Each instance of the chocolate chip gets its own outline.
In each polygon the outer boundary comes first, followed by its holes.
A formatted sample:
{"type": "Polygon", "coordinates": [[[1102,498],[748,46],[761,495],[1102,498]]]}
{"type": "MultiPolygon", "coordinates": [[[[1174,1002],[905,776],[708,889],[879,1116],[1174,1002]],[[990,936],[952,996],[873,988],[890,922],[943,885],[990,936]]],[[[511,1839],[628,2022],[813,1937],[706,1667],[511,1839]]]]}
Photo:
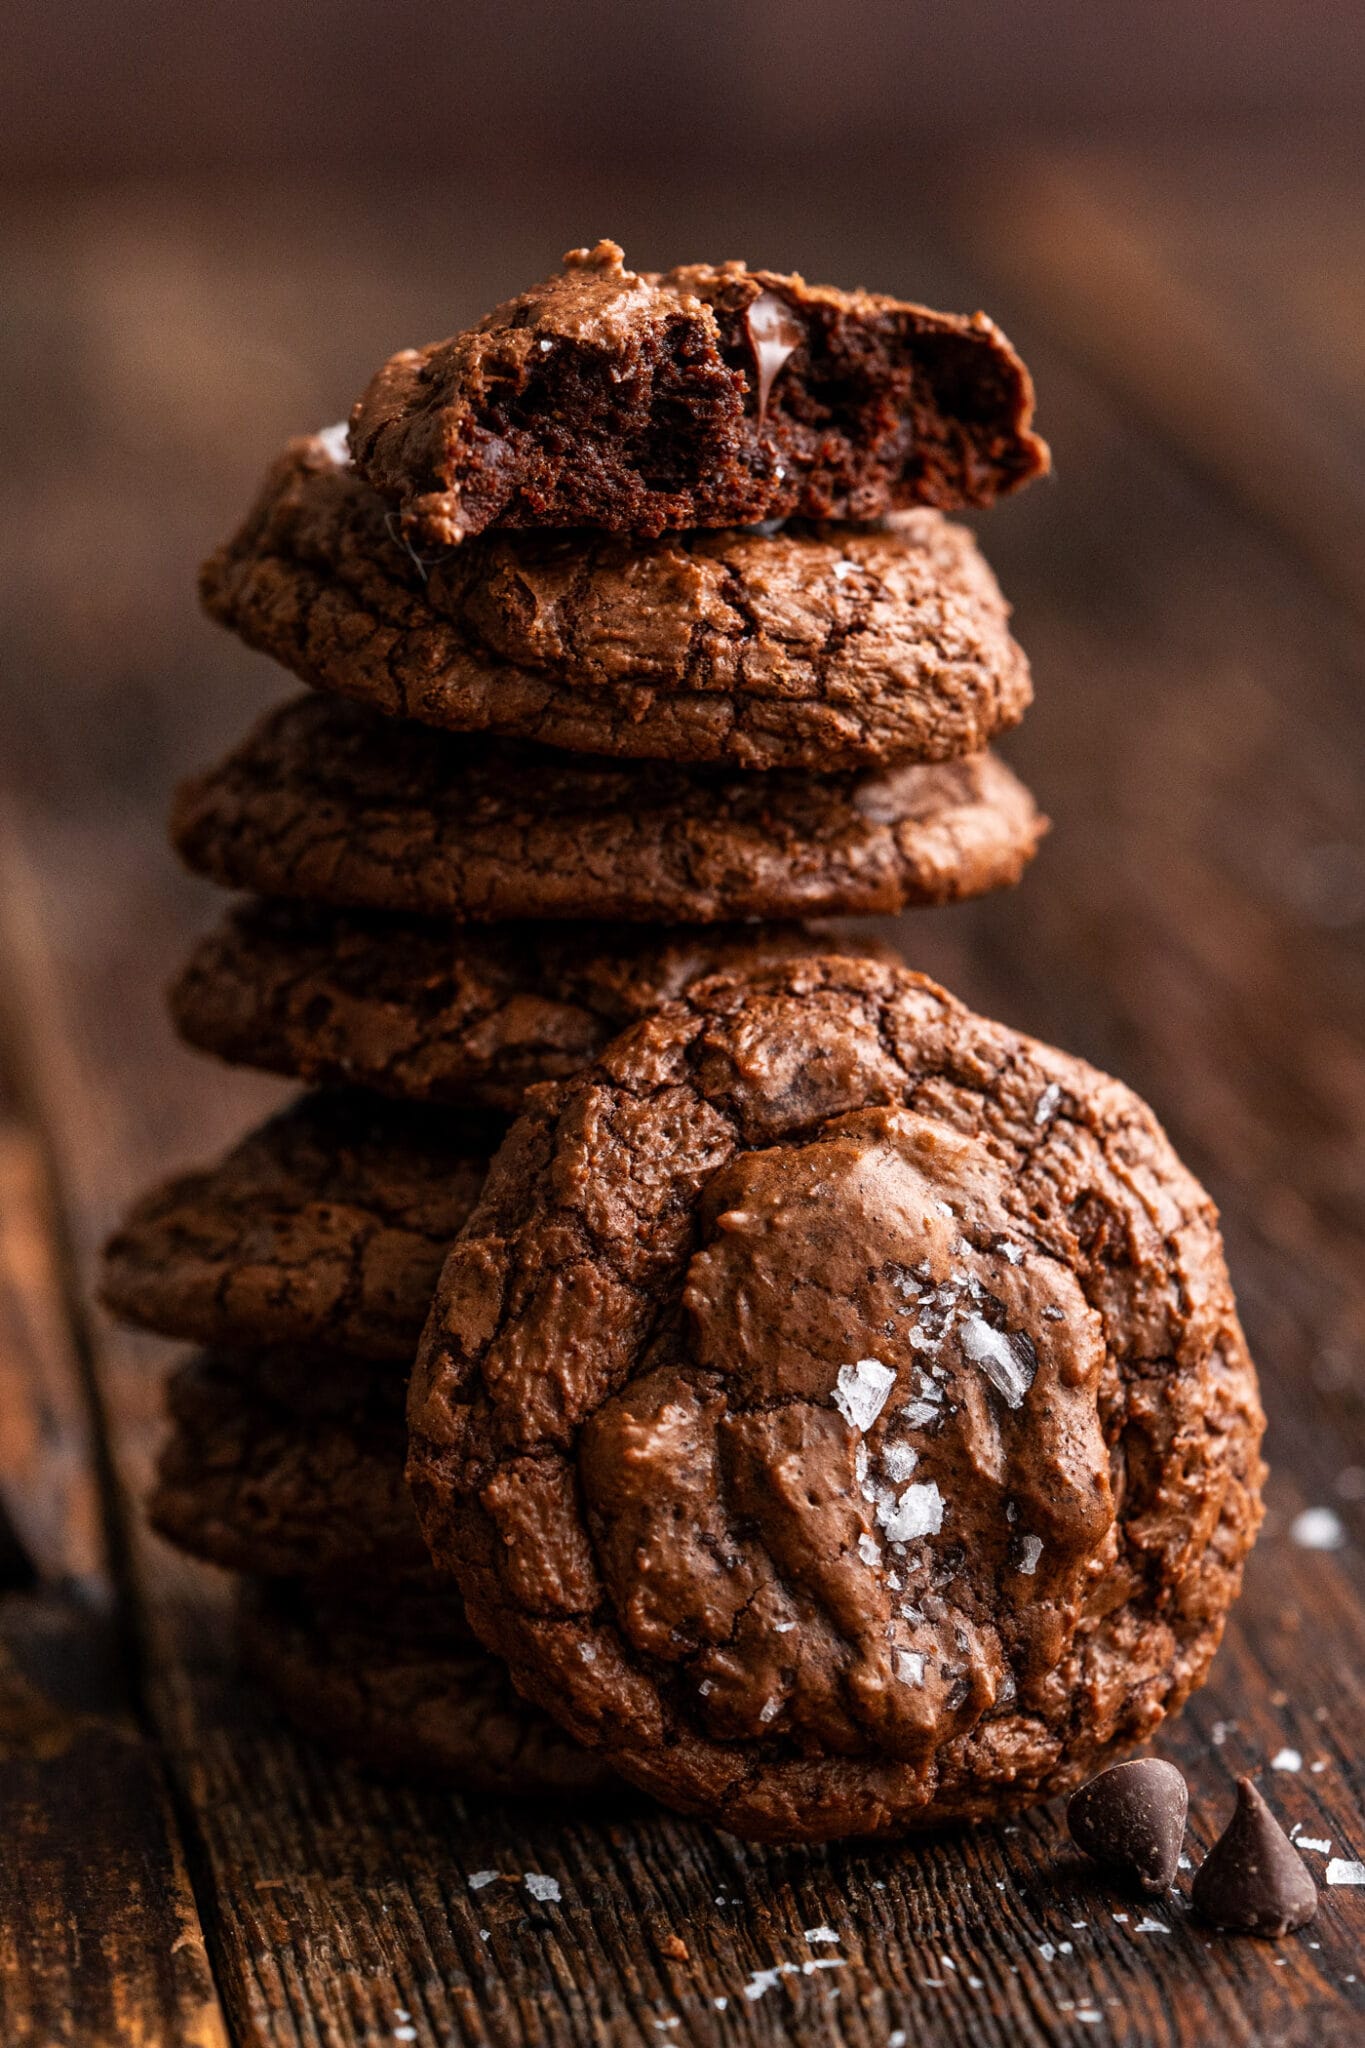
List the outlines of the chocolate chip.
{"type": "Polygon", "coordinates": [[[1193,1878],[1192,1902],[1202,1918],[1224,1931],[1277,1936],[1304,1926],[1315,1916],[1317,1889],[1308,1869],[1252,1782],[1246,1776],[1239,1780],[1235,1814],[1193,1878]]]}
{"type": "Polygon", "coordinates": [[[1106,1870],[1152,1895],[1166,1890],[1175,1881],[1188,1804],[1188,1789],[1178,1768],[1155,1757],[1127,1761],[1107,1769],[1073,1795],[1067,1807],[1067,1825],[1075,1843],[1106,1870]]]}

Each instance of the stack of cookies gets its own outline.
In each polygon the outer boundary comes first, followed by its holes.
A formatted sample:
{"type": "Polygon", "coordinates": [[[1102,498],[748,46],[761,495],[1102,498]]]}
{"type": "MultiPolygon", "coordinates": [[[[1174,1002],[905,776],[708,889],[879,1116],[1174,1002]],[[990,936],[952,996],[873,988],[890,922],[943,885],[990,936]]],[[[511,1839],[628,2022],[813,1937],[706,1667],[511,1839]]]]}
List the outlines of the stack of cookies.
{"type": "Polygon", "coordinates": [[[295,1718],[365,1757],[516,1791],[587,1788],[617,1770],[675,1805],[771,1838],[901,1828],[1040,1795],[1160,1718],[1208,1663],[1256,1519],[1258,1411],[1210,1210],[1141,1104],[1085,1067],[973,1017],[932,985],[811,921],[949,902],[1017,880],[1044,830],[1032,799],[987,746],[1029,703],[1029,674],[989,568],[945,508],[984,505],[1046,469],[1026,370],[992,324],[729,264],[639,276],[604,242],[454,340],[391,358],[340,428],[291,443],[202,584],[209,613],[310,684],[180,794],[172,834],[190,867],[247,896],[194,954],[171,998],[188,1042],[312,1088],[216,1166],[144,1197],[108,1249],[105,1296],[121,1316],[207,1348],[171,1376],[171,1429],[150,1511],[170,1540],[244,1576],[248,1656],[295,1718]]]}

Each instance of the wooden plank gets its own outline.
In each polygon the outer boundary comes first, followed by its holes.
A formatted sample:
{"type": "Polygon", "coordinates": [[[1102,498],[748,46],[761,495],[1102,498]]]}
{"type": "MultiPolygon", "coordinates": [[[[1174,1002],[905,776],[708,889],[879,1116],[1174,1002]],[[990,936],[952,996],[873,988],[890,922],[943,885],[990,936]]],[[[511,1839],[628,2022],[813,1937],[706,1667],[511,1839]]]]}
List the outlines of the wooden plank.
{"type": "MultiPolygon", "coordinates": [[[[1126,422],[1054,349],[1034,350],[1062,478],[991,518],[987,534],[1039,674],[1039,703],[1012,750],[1060,824],[1037,869],[1017,898],[906,924],[912,954],[972,1000],[1116,1067],[1151,1095],[1220,1199],[1272,1413],[1276,1506],[1212,1684],[1162,1744],[1192,1775],[1194,1834],[1204,1843],[1230,1805],[1233,1775],[1293,1746],[1304,1765],[1266,1778],[1276,1806],[1340,1855],[1365,1854],[1360,1777],[1364,1632],[1357,1547],[1336,1556],[1300,1549],[1288,1529],[1302,1503],[1360,1511],[1334,1487],[1365,1462],[1358,1402],[1343,1379],[1362,1325],[1358,1200],[1360,963],[1333,922],[1349,892],[1362,724],[1352,645],[1314,587],[1126,422]]],[[[1169,1933],[1139,1932],[1130,1903],[1091,1881],[1066,1851],[1056,1813],[896,1850],[759,1851],[635,1805],[573,1821],[370,1784],[292,1740],[233,1676],[220,1591],[134,1528],[134,1556],[150,1619],[148,1691],[197,1832],[209,1943],[235,2029],[256,2043],[435,2041],[873,2042],[1022,2043],[1352,2042],[1361,2036],[1360,1893],[1331,1892],[1313,1929],[1284,1945],[1211,1941],[1170,1904],[1169,1933]],[[537,1907],[515,1874],[555,1875],[562,1900],[537,1907]],[[490,1867],[507,1878],[471,1893],[468,1875],[490,1867]]],[[[247,666],[211,643],[200,689],[185,686],[196,630],[158,586],[107,674],[149,644],[145,750],[64,749],[79,680],[70,646],[29,655],[61,671],[48,733],[30,747],[22,943],[11,949],[84,1262],[118,1201],[162,1165],[210,1149],[258,1087],[173,1053],[154,993],[203,906],[151,854],[168,766],[219,743],[247,666]]],[[[376,200],[369,217],[255,231],[261,296],[240,309],[192,230],[156,244],[164,360],[185,361],[177,322],[212,298],[214,350],[227,362],[268,303],[293,364],[335,363],[335,314],[285,281],[355,273],[365,321],[419,304],[412,240],[376,200]]],[[[98,1360],[124,1486],[138,1490],[153,1432],[154,1348],[102,1336],[98,1360]]],[[[162,446],[122,476],[140,549],[184,548],[187,478],[162,446]]],[[[875,222],[838,269],[915,287],[875,222]]],[[[88,293],[80,359],[98,366],[108,350],[107,304],[88,293]]],[[[75,210],[65,232],[89,247],[95,218],[75,210]]],[[[1020,341],[1048,332],[1021,297],[1020,341]]],[[[833,245],[830,199],[812,233],[833,245]]],[[[136,252],[135,216],[111,246],[136,252]]]]}
{"type": "Polygon", "coordinates": [[[112,2048],[131,2043],[180,2048],[221,2048],[227,2039],[187,1876],[160,1755],[140,1731],[127,1694],[126,1628],[106,1566],[98,1477],[57,1269],[43,1160],[35,1137],[0,1090],[0,1490],[6,1567],[0,1601],[0,2033],[6,2043],[112,2048]]]}

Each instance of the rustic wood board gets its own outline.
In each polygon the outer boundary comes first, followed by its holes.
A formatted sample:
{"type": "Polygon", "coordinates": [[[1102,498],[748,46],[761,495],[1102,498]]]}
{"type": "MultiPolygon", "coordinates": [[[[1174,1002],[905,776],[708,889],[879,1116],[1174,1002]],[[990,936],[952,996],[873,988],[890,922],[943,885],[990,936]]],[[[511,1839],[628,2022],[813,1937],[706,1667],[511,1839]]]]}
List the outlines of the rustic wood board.
{"type": "MultiPolygon", "coordinates": [[[[1365,1855],[1361,1773],[1365,1612],[1358,1566],[1365,1464],[1361,1138],[1365,1119],[1360,647],[1331,551],[1314,553],[1310,490],[1289,524],[1247,489],[1163,387],[1057,333],[1088,306],[1082,274],[1062,301],[1001,258],[1009,180],[958,193],[950,223],[971,266],[904,244],[828,195],[772,228],[729,195],[638,194],[623,212],[654,227],[664,258],[722,239],[808,268],[998,306],[1035,362],[1060,477],[982,523],[1039,675],[1039,703],[1010,750],[1058,822],[1052,842],[1016,897],[902,925],[907,952],[970,1000],[1117,1069],[1150,1096],[1218,1198],[1271,1417],[1272,1513],[1213,1681],[1159,1745],[1191,1774],[1195,1839],[1212,1838],[1239,1770],[1255,1768],[1284,1818],[1340,1856],[1365,1855]],[[1334,1507],[1354,1540],[1334,1555],[1294,1543],[1291,1518],[1304,1504],[1334,1507]]],[[[97,1701],[154,1792],[164,1769],[181,1824],[99,1764],[100,1800],[29,1775],[20,1794],[41,1832],[4,1895],[8,1955],[38,1938],[19,1910],[47,1869],[125,1868],[152,1816],[163,1885],[138,1934],[104,1923],[108,1893],[65,1890],[52,1927],[103,1941],[106,1987],[11,1967],[5,2038],[96,2040],[117,2009],[130,2039],[213,2040],[220,2020],[199,1965],[172,1982],[165,1957],[209,1957],[229,2039],[258,2043],[667,2041],[1012,2044],[1353,2042],[1365,2032],[1359,1949],[1365,1892],[1334,1889],[1305,1933],[1281,1945],[1210,1940],[1172,1899],[1155,1930],[1068,1854],[1055,1812],[902,1850],[759,1851],[631,1802],[591,1818],[520,1812],[365,1780],[292,1738],[233,1672],[224,1587],[152,1539],[134,1508],[155,1438],[160,1349],[88,1318],[57,1268],[23,1313],[6,1309],[6,1372],[87,1347],[107,1429],[99,1524],[124,1532],[109,1573],[102,1534],[86,1546],[122,1644],[138,1645],[133,1687],[103,1680],[97,1701]],[[165,1942],[187,1862],[200,1916],[165,1942]],[[529,1870],[557,1878],[561,1899],[538,1905],[519,1879],[529,1870]]],[[[0,486],[17,540],[0,569],[19,660],[0,698],[0,775],[17,815],[1,865],[7,1064],[25,1093],[11,1120],[30,1159],[51,1160],[79,1275],[122,1200],[150,1174],[207,1152],[280,1092],[173,1048],[157,992],[211,902],[160,853],[159,820],[172,775],[218,748],[280,684],[193,615],[194,557],[237,508],[263,453],[290,428],[335,416],[373,356],[475,309],[584,232],[508,216],[463,205],[457,305],[445,298],[430,218],[373,193],[354,203],[265,193],[198,199],[154,193],[33,209],[9,225],[24,307],[7,367],[38,395],[19,459],[0,486]],[[98,553],[102,573],[75,607],[64,579],[72,549],[98,553]]],[[[1110,173],[1175,275],[1187,264],[1169,178],[1128,160],[1110,173]]],[[[1222,332],[1236,316],[1237,278],[1192,267],[1204,322],[1222,332]]],[[[1302,416],[1348,385],[1338,345],[1323,341],[1302,416]]],[[[78,1396],[66,1439],[79,1490],[99,1478],[78,1396]]],[[[35,1461],[21,1444],[4,1474],[7,1497],[34,1498],[35,1461]]]]}

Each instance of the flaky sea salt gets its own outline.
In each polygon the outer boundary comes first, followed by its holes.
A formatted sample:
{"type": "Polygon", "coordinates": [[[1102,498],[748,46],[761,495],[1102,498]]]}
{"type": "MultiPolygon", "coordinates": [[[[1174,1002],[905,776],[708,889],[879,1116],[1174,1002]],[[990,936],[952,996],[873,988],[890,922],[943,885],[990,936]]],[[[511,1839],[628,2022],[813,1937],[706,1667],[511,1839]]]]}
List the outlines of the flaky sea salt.
{"type": "Polygon", "coordinates": [[[962,1344],[965,1355],[980,1367],[1011,1409],[1020,1408],[1036,1374],[1036,1359],[1026,1338],[1014,1339],[990,1325],[979,1313],[974,1311],[964,1318],[962,1326],[962,1344]]]}
{"type": "Polygon", "coordinates": [[[561,1889],[557,1880],[550,1876],[532,1872],[528,1872],[523,1875],[526,1888],[533,1898],[542,1902],[559,1902],[561,1898],[561,1889]]]}
{"type": "Polygon", "coordinates": [[[1270,1761],[1270,1768],[1277,1771],[1296,1773],[1301,1770],[1303,1761],[1301,1753],[1289,1747],[1285,1747],[1280,1749],[1270,1761]]]}
{"type": "Polygon", "coordinates": [[[898,1502],[889,1512],[884,1507],[878,1507],[877,1518],[891,1542],[908,1542],[924,1535],[937,1533],[943,1524],[944,1502],[936,1482],[929,1481],[910,1485],[901,1495],[898,1502]]]}
{"type": "Polygon", "coordinates": [[[889,1480],[895,1484],[900,1484],[909,1479],[918,1462],[918,1454],[912,1446],[902,1443],[892,1443],[885,1446],[882,1457],[882,1464],[889,1480]]]}
{"type": "Polygon", "coordinates": [[[466,1880],[468,1888],[472,1891],[479,1891],[497,1880],[501,1874],[497,1870],[485,1869],[471,1874],[466,1880]]]}
{"type": "Polygon", "coordinates": [[[895,1371],[875,1359],[865,1359],[840,1368],[832,1395],[833,1402],[851,1427],[863,1433],[870,1429],[884,1407],[896,1377],[895,1371]]]}
{"type": "Polygon", "coordinates": [[[1055,1113],[1061,1099],[1061,1089],[1059,1083],[1053,1082],[1046,1087],[1036,1102],[1033,1119],[1035,1126],[1041,1126],[1047,1123],[1055,1113]]]}
{"type": "Polygon", "coordinates": [[[315,437],[330,461],[337,467],[347,467],[351,463],[348,441],[348,423],[344,420],[317,431],[315,437]]]}
{"type": "Polygon", "coordinates": [[[894,1664],[895,1676],[899,1682],[915,1686],[922,1685],[924,1676],[925,1660],[924,1656],[918,1652],[898,1651],[895,1657],[894,1664]]]}
{"type": "Polygon", "coordinates": [[[1021,1556],[1018,1568],[1022,1575],[1034,1575],[1044,1547],[1041,1538],[1034,1535],[1026,1535],[1020,1541],[1021,1556]]]}
{"type": "Polygon", "coordinates": [[[1325,1881],[1328,1886],[1365,1886],[1365,1862],[1334,1857],[1326,1864],[1325,1881]]]}

